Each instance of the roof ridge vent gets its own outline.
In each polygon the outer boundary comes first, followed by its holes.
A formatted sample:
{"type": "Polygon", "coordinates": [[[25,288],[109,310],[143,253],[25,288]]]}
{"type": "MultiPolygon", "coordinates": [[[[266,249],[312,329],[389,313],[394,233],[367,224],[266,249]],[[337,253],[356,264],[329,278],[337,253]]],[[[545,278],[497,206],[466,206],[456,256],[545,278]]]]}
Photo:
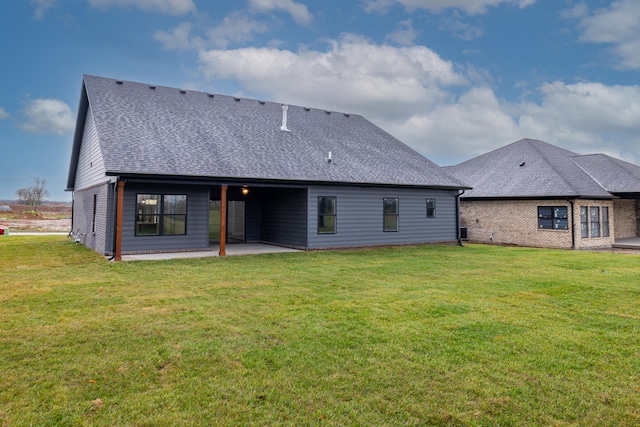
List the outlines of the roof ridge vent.
{"type": "Polygon", "coordinates": [[[289,132],[290,131],[287,127],[287,123],[288,105],[282,105],[282,124],[280,130],[289,132]]]}

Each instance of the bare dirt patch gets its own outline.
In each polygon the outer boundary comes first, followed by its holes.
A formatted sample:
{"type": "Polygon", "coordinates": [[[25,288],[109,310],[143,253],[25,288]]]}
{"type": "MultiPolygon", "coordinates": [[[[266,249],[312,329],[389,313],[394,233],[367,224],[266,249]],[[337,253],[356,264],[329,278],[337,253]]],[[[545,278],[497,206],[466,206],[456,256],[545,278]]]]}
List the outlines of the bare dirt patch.
{"type": "Polygon", "coordinates": [[[40,207],[37,212],[33,211],[30,206],[17,204],[9,204],[11,211],[0,211],[0,225],[8,227],[10,231],[30,231],[53,232],[69,232],[71,229],[71,204],[48,204],[40,207]]]}

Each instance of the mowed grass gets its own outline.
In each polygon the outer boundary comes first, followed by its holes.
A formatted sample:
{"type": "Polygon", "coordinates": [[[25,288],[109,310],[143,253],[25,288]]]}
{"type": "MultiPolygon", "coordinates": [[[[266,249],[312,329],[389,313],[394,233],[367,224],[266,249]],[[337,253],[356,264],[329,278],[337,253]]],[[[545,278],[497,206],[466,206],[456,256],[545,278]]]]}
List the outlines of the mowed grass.
{"type": "Polygon", "coordinates": [[[320,426],[459,426],[633,426],[640,425],[640,255],[481,246],[424,246],[163,261],[112,263],[63,237],[0,237],[0,425],[187,426],[191,425],[320,426]]]}

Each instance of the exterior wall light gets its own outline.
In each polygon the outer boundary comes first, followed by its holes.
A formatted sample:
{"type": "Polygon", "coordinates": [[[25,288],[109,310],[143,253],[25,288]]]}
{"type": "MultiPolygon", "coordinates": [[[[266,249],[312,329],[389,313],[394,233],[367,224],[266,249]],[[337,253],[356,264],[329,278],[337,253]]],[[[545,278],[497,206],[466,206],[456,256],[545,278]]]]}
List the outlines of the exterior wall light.
{"type": "Polygon", "coordinates": [[[243,186],[241,189],[241,193],[244,195],[247,195],[249,192],[249,188],[247,186],[243,186]]]}

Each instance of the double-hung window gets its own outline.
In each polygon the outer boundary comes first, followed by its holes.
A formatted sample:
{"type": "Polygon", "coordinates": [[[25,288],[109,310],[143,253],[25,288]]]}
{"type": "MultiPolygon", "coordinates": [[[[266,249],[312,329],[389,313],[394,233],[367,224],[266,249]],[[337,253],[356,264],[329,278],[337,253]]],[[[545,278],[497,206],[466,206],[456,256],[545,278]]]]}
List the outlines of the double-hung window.
{"type": "Polygon", "coordinates": [[[580,209],[581,231],[581,238],[588,238],[589,236],[588,210],[588,206],[581,206],[580,209]]]}
{"type": "Polygon", "coordinates": [[[602,225],[602,237],[608,237],[610,236],[609,223],[609,208],[605,206],[606,207],[602,207],[601,219],[602,225]]]}
{"type": "Polygon", "coordinates": [[[600,237],[600,208],[596,206],[591,206],[589,208],[590,216],[589,214],[590,223],[590,227],[591,237],[600,237]]]}
{"type": "Polygon", "coordinates": [[[318,196],[318,234],[336,234],[336,196],[318,196]]]}
{"type": "Polygon", "coordinates": [[[398,230],[399,202],[399,198],[383,198],[383,232],[397,232],[398,230]]]}
{"type": "Polygon", "coordinates": [[[435,218],[436,216],[436,200],[434,199],[426,199],[426,217],[429,218],[435,218]]]}
{"type": "Polygon", "coordinates": [[[562,230],[568,230],[568,208],[565,206],[538,206],[538,225],[539,229],[562,230]]]}
{"type": "Polygon", "coordinates": [[[187,196],[183,195],[138,194],[136,204],[136,227],[135,232],[136,236],[182,235],[186,234],[187,196]]]}

